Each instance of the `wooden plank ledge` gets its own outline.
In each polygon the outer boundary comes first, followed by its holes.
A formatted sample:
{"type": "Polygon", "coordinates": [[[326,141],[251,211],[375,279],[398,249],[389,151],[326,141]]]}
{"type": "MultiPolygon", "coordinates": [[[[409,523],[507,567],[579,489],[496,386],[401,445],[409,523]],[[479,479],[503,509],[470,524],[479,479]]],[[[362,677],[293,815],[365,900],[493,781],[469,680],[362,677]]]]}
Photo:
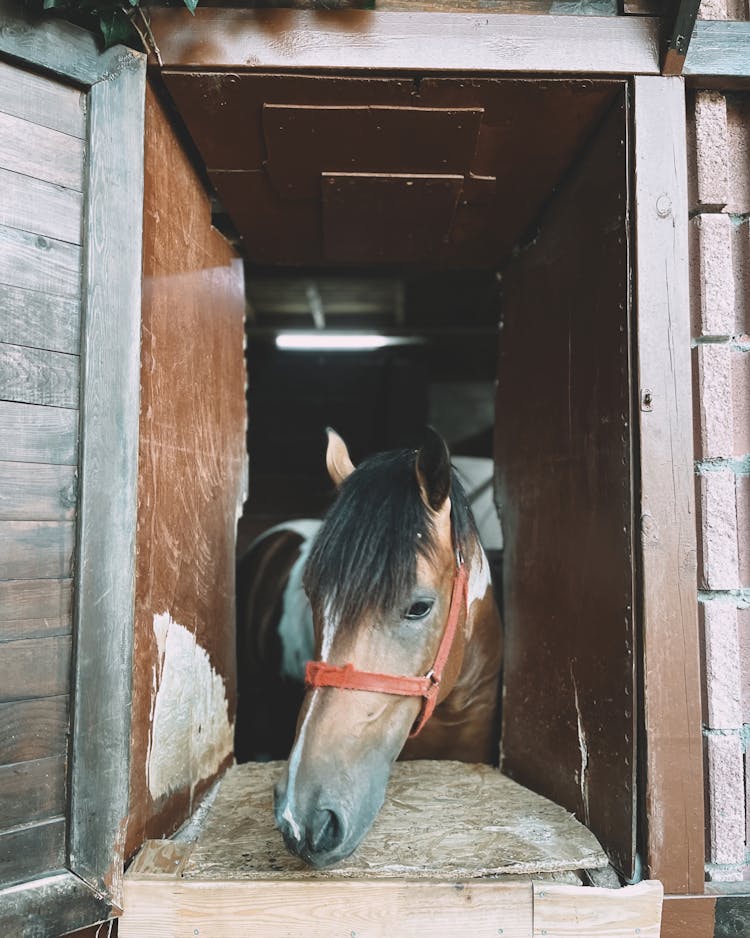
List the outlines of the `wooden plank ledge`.
{"type": "Polygon", "coordinates": [[[508,779],[493,767],[449,762],[405,762],[395,764],[385,804],[368,835],[353,856],[332,870],[313,871],[287,853],[272,818],[272,789],[283,763],[247,764],[229,770],[193,841],[147,841],[124,878],[124,914],[119,923],[120,938],[177,938],[185,935],[242,938],[249,934],[314,938],[409,938],[423,930],[433,938],[470,934],[475,938],[531,938],[538,935],[563,938],[614,938],[637,934],[641,938],[659,938],[662,886],[654,881],[616,890],[561,884],[571,870],[604,866],[606,859],[596,839],[565,810],[508,779]]]}

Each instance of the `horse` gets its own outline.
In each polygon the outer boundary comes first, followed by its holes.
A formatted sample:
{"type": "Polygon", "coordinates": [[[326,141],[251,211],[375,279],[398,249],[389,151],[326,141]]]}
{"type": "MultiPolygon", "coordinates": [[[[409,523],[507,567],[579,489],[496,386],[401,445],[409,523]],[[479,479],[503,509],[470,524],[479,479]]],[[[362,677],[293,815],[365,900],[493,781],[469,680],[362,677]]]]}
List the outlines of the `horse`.
{"type": "MultiPolygon", "coordinates": [[[[502,627],[492,588],[488,560],[480,543],[470,507],[442,437],[430,429],[420,450],[398,450],[370,456],[355,469],[343,439],[329,428],[326,465],[338,495],[323,522],[306,521],[278,527],[260,538],[266,563],[253,562],[255,576],[275,565],[275,577],[266,578],[267,589],[278,588],[279,570],[287,582],[284,607],[254,622],[254,634],[267,640],[271,621],[278,621],[275,665],[287,681],[300,689],[293,706],[300,704],[288,759],[274,792],[275,820],[288,849],[314,868],[330,867],[352,853],[371,826],[383,802],[391,767],[395,759],[451,759],[469,762],[496,762],[499,730],[499,692],[502,661],[502,627]],[[298,680],[307,658],[304,687],[298,680]]],[[[250,622],[258,597],[250,594],[244,581],[246,613],[240,628],[245,655],[250,622]]],[[[271,671],[267,662],[255,674],[261,685],[271,671]]],[[[255,707],[265,695],[254,693],[255,707]]],[[[269,739],[269,756],[277,756],[269,739]]]]}

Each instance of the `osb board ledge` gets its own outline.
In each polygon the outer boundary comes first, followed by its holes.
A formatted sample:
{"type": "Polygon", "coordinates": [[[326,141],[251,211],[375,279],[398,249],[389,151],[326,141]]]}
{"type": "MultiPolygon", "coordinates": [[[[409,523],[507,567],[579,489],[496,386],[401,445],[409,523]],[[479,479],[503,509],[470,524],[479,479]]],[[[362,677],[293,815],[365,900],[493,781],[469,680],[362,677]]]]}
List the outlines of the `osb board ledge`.
{"type": "Polygon", "coordinates": [[[516,783],[491,766],[442,761],[397,762],[393,768],[384,805],[365,839],[351,856],[329,870],[315,871],[287,852],[273,817],[273,787],[283,769],[283,763],[245,764],[231,769],[224,777],[182,874],[186,879],[224,880],[425,879],[440,881],[478,879],[509,874],[559,873],[607,866],[607,858],[595,837],[563,808],[516,783]]]}

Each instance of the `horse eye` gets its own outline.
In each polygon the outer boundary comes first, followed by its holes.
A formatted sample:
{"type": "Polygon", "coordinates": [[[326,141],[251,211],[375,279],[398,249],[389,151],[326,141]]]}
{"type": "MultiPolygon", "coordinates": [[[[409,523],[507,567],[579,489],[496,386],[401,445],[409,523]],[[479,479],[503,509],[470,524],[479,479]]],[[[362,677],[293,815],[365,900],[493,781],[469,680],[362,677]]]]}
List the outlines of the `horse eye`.
{"type": "Polygon", "coordinates": [[[429,614],[433,606],[433,602],[426,600],[419,600],[410,606],[406,614],[406,618],[410,620],[416,620],[424,618],[429,614]]]}

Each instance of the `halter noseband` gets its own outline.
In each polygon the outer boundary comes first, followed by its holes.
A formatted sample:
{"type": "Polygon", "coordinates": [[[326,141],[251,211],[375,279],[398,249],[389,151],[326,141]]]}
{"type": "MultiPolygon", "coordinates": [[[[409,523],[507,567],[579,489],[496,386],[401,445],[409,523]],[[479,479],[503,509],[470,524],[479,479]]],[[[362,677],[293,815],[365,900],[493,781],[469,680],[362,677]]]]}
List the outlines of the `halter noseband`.
{"type": "Polygon", "coordinates": [[[423,677],[390,675],[357,670],[351,663],[340,667],[321,661],[309,661],[306,666],[305,683],[310,687],[328,687],[424,698],[422,708],[408,738],[414,738],[421,730],[434,711],[436,705],[444,668],[450,654],[457,629],[462,607],[466,605],[468,575],[462,554],[457,550],[457,564],[453,585],[448,617],[432,668],[423,677]]]}

